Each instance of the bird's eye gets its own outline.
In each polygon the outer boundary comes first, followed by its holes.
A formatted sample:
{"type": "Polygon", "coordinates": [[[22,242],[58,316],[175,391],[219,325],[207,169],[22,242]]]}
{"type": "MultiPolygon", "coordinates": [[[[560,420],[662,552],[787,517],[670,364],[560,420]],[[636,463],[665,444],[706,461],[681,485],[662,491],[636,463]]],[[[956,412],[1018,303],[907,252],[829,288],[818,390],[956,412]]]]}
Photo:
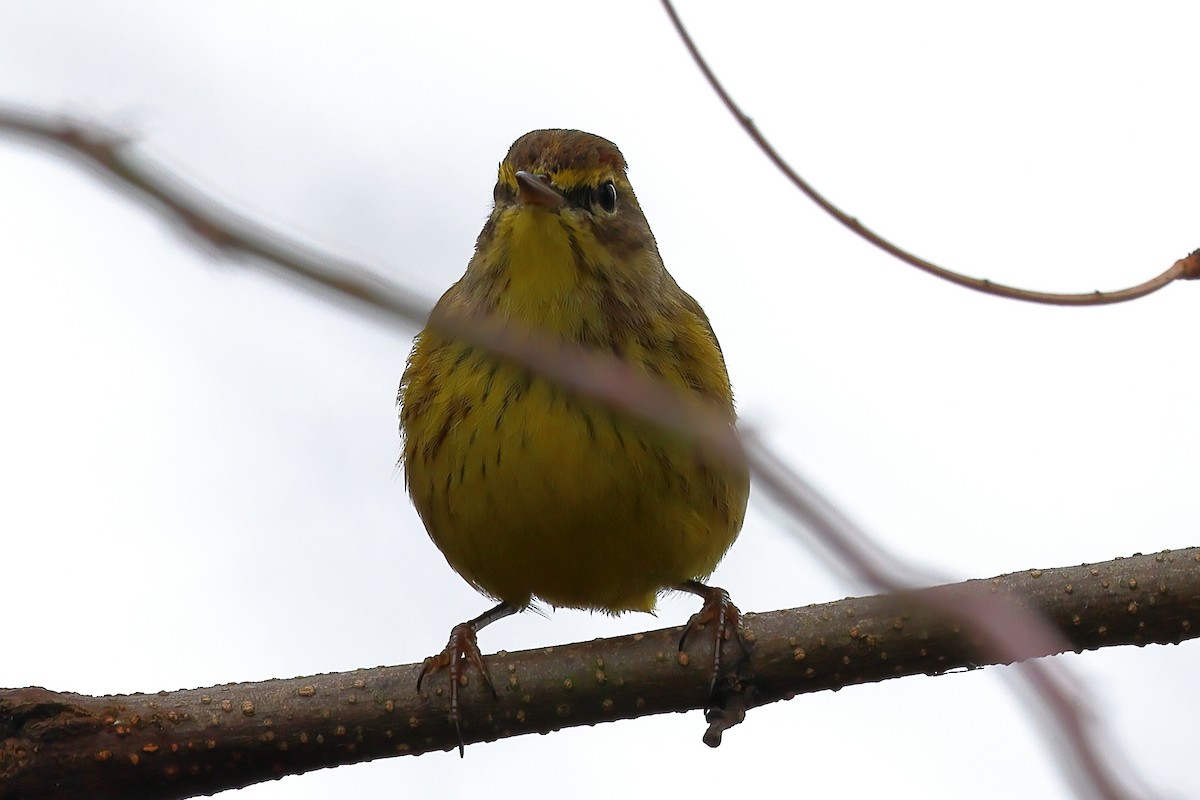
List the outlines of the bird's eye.
{"type": "Polygon", "coordinates": [[[612,181],[608,181],[598,187],[596,196],[599,206],[606,212],[611,213],[615,211],[617,203],[617,191],[612,181]]]}

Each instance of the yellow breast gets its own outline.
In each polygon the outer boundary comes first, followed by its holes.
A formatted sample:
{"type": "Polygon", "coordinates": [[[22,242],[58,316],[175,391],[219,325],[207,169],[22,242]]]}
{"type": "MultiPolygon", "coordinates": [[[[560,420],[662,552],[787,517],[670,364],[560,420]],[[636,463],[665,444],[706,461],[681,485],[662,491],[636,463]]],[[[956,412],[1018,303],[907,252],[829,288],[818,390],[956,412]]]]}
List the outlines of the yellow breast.
{"type": "Polygon", "coordinates": [[[554,605],[619,611],[652,609],[659,589],[710,573],[736,535],[744,508],[746,487],[681,443],[588,401],[570,396],[547,381],[460,344],[445,344],[436,360],[446,367],[433,382],[455,387],[448,391],[414,375],[407,388],[411,398],[429,397],[408,425],[405,460],[409,490],[431,536],[456,571],[488,595],[523,606],[534,595],[554,605]]]}

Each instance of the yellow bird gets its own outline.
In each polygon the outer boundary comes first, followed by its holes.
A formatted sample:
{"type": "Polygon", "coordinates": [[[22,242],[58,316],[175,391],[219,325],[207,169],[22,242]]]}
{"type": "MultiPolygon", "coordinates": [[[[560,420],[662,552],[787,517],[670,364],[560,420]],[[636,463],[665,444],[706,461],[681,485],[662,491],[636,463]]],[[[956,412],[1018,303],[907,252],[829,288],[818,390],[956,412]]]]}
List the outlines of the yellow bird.
{"type": "MultiPolygon", "coordinates": [[[[444,652],[426,660],[421,676],[449,667],[451,721],[458,726],[458,686],[464,663],[472,663],[492,688],[475,636],[486,625],[525,608],[536,598],[551,605],[607,612],[652,611],[661,592],[675,589],[701,595],[706,603],[686,629],[713,622],[714,680],[720,663],[720,643],[739,631],[738,613],[723,590],[700,583],[714,570],[742,527],[749,487],[746,467],[703,452],[689,441],[561,387],[527,367],[430,326],[417,335],[398,393],[406,486],[430,536],[456,572],[499,604],[475,619],[456,626],[444,652]]],[[[735,425],[732,391],[722,353],[706,314],[665,269],[654,238],[626,174],[626,162],[615,145],[595,135],[571,130],[538,130],[518,138],[500,165],[492,209],[463,277],[442,296],[435,312],[487,316],[533,335],[610,354],[685,395],[709,403],[735,425]]]]}

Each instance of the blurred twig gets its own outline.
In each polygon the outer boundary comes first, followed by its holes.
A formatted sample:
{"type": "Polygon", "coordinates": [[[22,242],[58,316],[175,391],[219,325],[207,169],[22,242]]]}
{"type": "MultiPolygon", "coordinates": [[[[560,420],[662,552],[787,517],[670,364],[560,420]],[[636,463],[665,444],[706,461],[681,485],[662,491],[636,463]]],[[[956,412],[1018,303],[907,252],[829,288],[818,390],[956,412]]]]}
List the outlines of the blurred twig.
{"type": "Polygon", "coordinates": [[[729,111],[755,143],[782,174],[824,211],[855,234],[901,261],[947,281],[988,294],[1035,303],[1057,305],[1104,305],[1129,301],[1151,294],[1176,280],[1200,278],[1200,249],[1194,251],[1159,275],[1139,285],[1115,291],[1071,294],[1050,293],[1011,287],[984,279],[970,277],[932,263],[898,246],[864,225],[856,218],[835,205],[798,174],[770,143],[749,116],[744,113],[721,83],[686,30],[670,0],[661,1],[683,43],[711,86],[729,111]]]}
{"type": "MultiPolygon", "coordinates": [[[[342,261],[287,239],[234,212],[173,175],[135,156],[127,138],[95,124],[0,105],[0,132],[23,137],[82,163],[87,169],[232,260],[300,280],[302,285],[325,299],[350,300],[380,314],[387,323],[417,326],[425,324],[433,304],[398,284],[356,264],[342,261]]],[[[724,413],[719,413],[646,376],[619,359],[570,343],[550,342],[508,326],[494,317],[457,315],[448,309],[434,311],[429,323],[520,362],[574,390],[688,436],[731,459],[744,459],[741,446],[724,413]]]]}
{"type": "MultiPolygon", "coordinates": [[[[882,592],[901,592],[927,581],[913,568],[903,578],[899,559],[874,543],[757,438],[738,435],[721,414],[640,373],[619,359],[569,343],[552,342],[508,327],[492,317],[463,317],[437,311],[428,323],[525,364],[540,374],[621,411],[672,429],[728,459],[746,459],[758,484],[836,556],[840,564],[882,592]]],[[[97,126],[0,106],[0,132],[17,135],[67,154],[231,258],[297,278],[323,296],[355,301],[380,314],[387,323],[421,324],[429,305],[400,286],[356,265],[344,263],[287,240],[234,213],[175,178],[133,156],[125,139],[97,126]]],[[[1008,603],[952,603],[938,594],[921,595],[932,611],[962,617],[982,635],[987,658],[996,663],[1009,663],[1068,648],[1059,633],[1035,616],[1008,603]]],[[[1067,752],[1089,780],[1092,792],[1107,799],[1127,796],[1099,754],[1105,750],[1065,677],[1047,662],[1030,662],[1024,675],[1070,746],[1067,752]]]]}
{"type": "Polygon", "coordinates": [[[158,213],[231,259],[250,259],[255,266],[272,265],[324,289],[336,297],[351,299],[403,321],[422,325],[432,303],[358,265],[336,259],[286,239],[208,197],[169,174],[141,163],[131,155],[129,138],[96,124],[84,124],[34,111],[0,106],[0,132],[22,137],[37,144],[55,147],[56,154],[68,154],[94,174],[124,193],[151,206],[158,213]]]}
{"type": "MultiPolygon", "coordinates": [[[[455,748],[458,741],[439,693],[415,692],[418,664],[160,693],[94,697],[31,688],[0,691],[0,800],[34,797],[61,800],[137,797],[143,800],[190,797],[335,765],[455,748]]],[[[1200,635],[1192,621],[1200,614],[1200,547],[1088,565],[1028,571],[895,595],[849,599],[797,609],[745,615],[753,658],[728,692],[726,709],[744,710],[801,694],[908,675],[941,673],[1009,661],[985,655],[991,635],[940,608],[1013,604],[1050,621],[1060,635],[1060,648],[1026,653],[1028,657],[1126,644],[1177,643],[1200,635]]],[[[478,686],[467,687],[463,737],[471,743],[703,707],[708,698],[708,673],[675,651],[681,627],[489,657],[493,675],[504,676],[497,701],[478,686]]],[[[716,732],[741,718],[712,720],[716,732]]]]}

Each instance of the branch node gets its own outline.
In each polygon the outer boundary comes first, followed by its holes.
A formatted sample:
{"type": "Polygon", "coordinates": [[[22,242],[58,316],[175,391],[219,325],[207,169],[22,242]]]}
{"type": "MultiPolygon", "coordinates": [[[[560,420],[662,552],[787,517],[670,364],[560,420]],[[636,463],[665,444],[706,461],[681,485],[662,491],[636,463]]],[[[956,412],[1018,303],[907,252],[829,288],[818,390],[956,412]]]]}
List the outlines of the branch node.
{"type": "Polygon", "coordinates": [[[1200,279],[1200,249],[1196,249],[1184,258],[1179,260],[1175,266],[1179,271],[1178,278],[1187,280],[1200,279]]]}

